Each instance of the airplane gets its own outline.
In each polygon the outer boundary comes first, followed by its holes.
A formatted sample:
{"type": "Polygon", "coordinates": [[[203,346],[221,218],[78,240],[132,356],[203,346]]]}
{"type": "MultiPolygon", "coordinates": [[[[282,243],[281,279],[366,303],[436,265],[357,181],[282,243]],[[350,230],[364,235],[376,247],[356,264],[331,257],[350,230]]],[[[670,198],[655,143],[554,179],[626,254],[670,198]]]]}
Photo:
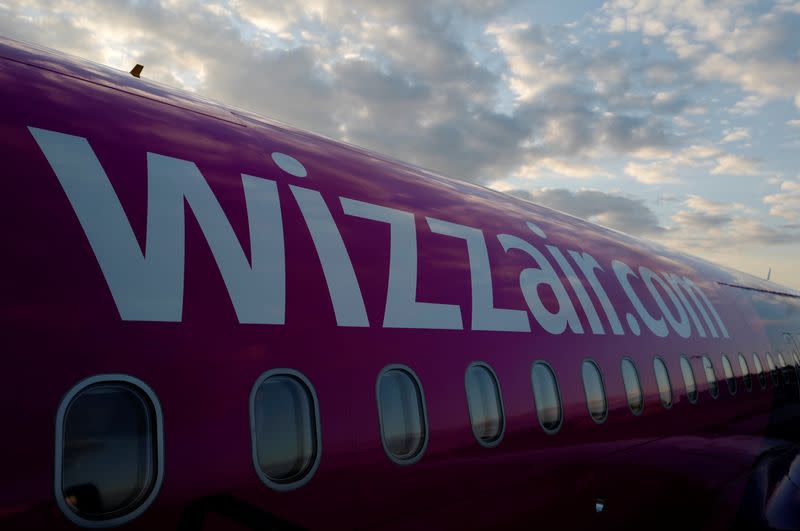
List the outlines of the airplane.
{"type": "Polygon", "coordinates": [[[800,292],[477,185],[445,177],[384,156],[52,50],[4,38],[0,40],[1,150],[3,178],[2,401],[0,529],[565,529],[800,529],[800,410],[797,371],[800,364],[800,292]]]}

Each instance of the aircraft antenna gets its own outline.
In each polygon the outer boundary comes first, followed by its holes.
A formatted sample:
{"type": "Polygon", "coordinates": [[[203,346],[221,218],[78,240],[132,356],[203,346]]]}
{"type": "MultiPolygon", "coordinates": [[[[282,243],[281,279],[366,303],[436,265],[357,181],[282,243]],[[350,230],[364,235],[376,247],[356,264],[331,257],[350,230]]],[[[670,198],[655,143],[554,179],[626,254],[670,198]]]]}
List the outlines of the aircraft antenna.
{"type": "Polygon", "coordinates": [[[130,73],[133,77],[140,78],[143,69],[143,65],[139,64],[136,64],[130,72],[130,73]]]}
{"type": "Polygon", "coordinates": [[[768,280],[769,281],[771,277],[771,268],[770,266],[766,280],[768,280]]]}

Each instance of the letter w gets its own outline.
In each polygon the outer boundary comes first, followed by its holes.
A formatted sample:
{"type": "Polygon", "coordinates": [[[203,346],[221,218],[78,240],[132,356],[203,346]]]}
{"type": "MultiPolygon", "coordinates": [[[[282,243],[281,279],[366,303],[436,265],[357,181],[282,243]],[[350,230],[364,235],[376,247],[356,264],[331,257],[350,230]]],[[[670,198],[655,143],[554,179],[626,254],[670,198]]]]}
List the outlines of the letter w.
{"type": "Polygon", "coordinates": [[[182,318],[185,254],[185,201],[190,207],[209,245],[225,283],[240,323],[283,324],[285,315],[285,266],[283,230],[276,182],[242,174],[242,180],[247,208],[252,266],[248,260],[227,218],[205,179],[194,163],[151,153],[147,154],[148,190],[146,250],[143,254],[117,195],[88,141],[84,138],[30,127],[30,131],[53,169],[77,216],[100,266],[122,319],[132,321],[157,321],[180,322],[182,318]]]}

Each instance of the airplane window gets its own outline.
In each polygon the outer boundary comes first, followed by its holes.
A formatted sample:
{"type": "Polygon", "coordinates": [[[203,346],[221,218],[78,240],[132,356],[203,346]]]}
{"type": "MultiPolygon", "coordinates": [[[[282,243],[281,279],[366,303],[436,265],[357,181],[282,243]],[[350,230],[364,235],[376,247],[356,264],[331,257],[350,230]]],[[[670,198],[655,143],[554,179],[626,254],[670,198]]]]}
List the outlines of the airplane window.
{"type": "Polygon", "coordinates": [[[767,353],[766,356],[768,368],[770,372],[774,387],[775,386],[779,385],[779,378],[776,365],[770,353],[767,353]]]}
{"type": "Polygon", "coordinates": [[[745,387],[748,392],[752,391],[752,382],[750,373],[745,357],[740,353],[738,357],[741,372],[742,372],[745,387]]]}
{"type": "Polygon", "coordinates": [[[732,367],[728,358],[726,355],[722,355],[722,361],[723,369],[730,395],[736,395],[736,379],[732,367]]]}
{"type": "Polygon", "coordinates": [[[537,362],[533,364],[532,375],[532,383],[537,414],[540,422],[544,430],[550,433],[555,433],[560,428],[562,420],[562,410],[559,390],[555,376],[551,368],[545,362],[537,362]]]}
{"type": "Polygon", "coordinates": [[[681,356],[680,360],[680,364],[687,395],[688,398],[691,403],[696,403],[698,396],[695,379],[690,362],[685,356],[681,356]]]}
{"type": "Polygon", "coordinates": [[[161,414],[156,397],[147,386],[135,379],[124,375],[96,376],[83,381],[70,392],[62,403],[57,418],[56,488],[60,490],[57,496],[58,505],[68,518],[79,525],[91,527],[117,525],[129,520],[145,510],[156,494],[161,481],[163,467],[162,456],[161,414]]]}
{"type": "Polygon", "coordinates": [[[633,362],[628,358],[622,359],[621,367],[622,375],[629,406],[631,410],[635,415],[639,415],[643,410],[644,404],[643,395],[637,371],[633,362]]]}
{"type": "Polygon", "coordinates": [[[251,394],[251,426],[254,463],[261,479],[270,487],[277,490],[287,490],[298,487],[310,479],[318,464],[321,444],[316,396],[309,381],[298,372],[286,368],[267,372],[259,378],[251,394]]]}
{"type": "Polygon", "coordinates": [[[766,378],[761,361],[757,353],[753,352],[753,362],[755,367],[759,382],[762,388],[762,389],[766,388],[766,378]]]}
{"type": "Polygon", "coordinates": [[[385,368],[379,379],[378,384],[379,418],[384,448],[390,458],[396,462],[403,464],[409,464],[417,461],[421,458],[427,443],[428,428],[422,388],[417,377],[409,368],[395,365],[385,368]]]}
{"type": "Polygon", "coordinates": [[[787,370],[788,366],[781,352],[779,352],[777,356],[778,356],[779,365],[780,369],[785,369],[780,372],[783,372],[784,378],[784,383],[789,383],[789,374],[787,370]]]}
{"type": "Polygon", "coordinates": [[[702,360],[703,364],[704,371],[707,383],[709,387],[709,392],[713,399],[718,399],[719,393],[717,378],[714,370],[712,361],[707,356],[703,356],[702,360]]]}
{"type": "Polygon", "coordinates": [[[671,385],[667,369],[665,364],[661,358],[657,357],[654,360],[654,370],[662,406],[668,409],[672,406],[672,398],[671,385]]]}
{"type": "Polygon", "coordinates": [[[467,399],[473,433],[480,443],[486,446],[493,446],[500,442],[504,429],[504,416],[501,393],[497,379],[493,371],[487,365],[480,363],[474,363],[468,367],[466,374],[466,385],[467,399]]]}
{"type": "Polygon", "coordinates": [[[590,414],[593,420],[598,423],[602,423],[606,419],[607,413],[607,402],[601,373],[597,365],[592,360],[585,360],[582,366],[582,375],[587,406],[590,414]]]}

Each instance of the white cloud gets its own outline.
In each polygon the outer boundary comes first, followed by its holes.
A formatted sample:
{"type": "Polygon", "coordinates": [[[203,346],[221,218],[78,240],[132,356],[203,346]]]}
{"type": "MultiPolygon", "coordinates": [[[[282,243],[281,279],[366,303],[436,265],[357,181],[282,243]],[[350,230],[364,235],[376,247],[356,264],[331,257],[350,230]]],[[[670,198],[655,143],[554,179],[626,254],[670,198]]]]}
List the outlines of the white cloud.
{"type": "Polygon", "coordinates": [[[790,120],[786,122],[786,126],[787,125],[791,127],[800,127],[800,119],[793,119],[795,120],[790,120]]]}
{"type": "Polygon", "coordinates": [[[658,184],[677,183],[681,181],[674,175],[675,168],[670,162],[656,162],[648,164],[632,163],[625,165],[625,173],[633,177],[638,181],[647,184],[658,184]]]}
{"type": "Polygon", "coordinates": [[[749,95],[737,102],[730,110],[731,114],[746,115],[751,115],[763,107],[767,103],[767,99],[761,96],[753,95],[749,95]]]}
{"type": "Polygon", "coordinates": [[[731,154],[726,154],[719,157],[716,162],[716,166],[709,172],[714,175],[731,175],[754,176],[761,173],[758,167],[758,161],[737,155],[731,154]]]}
{"type": "Polygon", "coordinates": [[[515,175],[522,178],[536,178],[540,176],[553,173],[563,176],[582,179],[597,177],[608,178],[612,176],[605,170],[598,165],[582,162],[547,157],[521,166],[515,173],[515,175]]]}
{"type": "Polygon", "coordinates": [[[723,131],[725,135],[720,142],[724,143],[730,143],[737,142],[751,138],[751,134],[749,129],[741,127],[723,131]]]}
{"type": "Polygon", "coordinates": [[[769,195],[763,198],[763,202],[770,207],[770,214],[791,221],[796,222],[800,221],[800,178],[793,180],[786,180],[781,183],[779,193],[769,195]]]}

